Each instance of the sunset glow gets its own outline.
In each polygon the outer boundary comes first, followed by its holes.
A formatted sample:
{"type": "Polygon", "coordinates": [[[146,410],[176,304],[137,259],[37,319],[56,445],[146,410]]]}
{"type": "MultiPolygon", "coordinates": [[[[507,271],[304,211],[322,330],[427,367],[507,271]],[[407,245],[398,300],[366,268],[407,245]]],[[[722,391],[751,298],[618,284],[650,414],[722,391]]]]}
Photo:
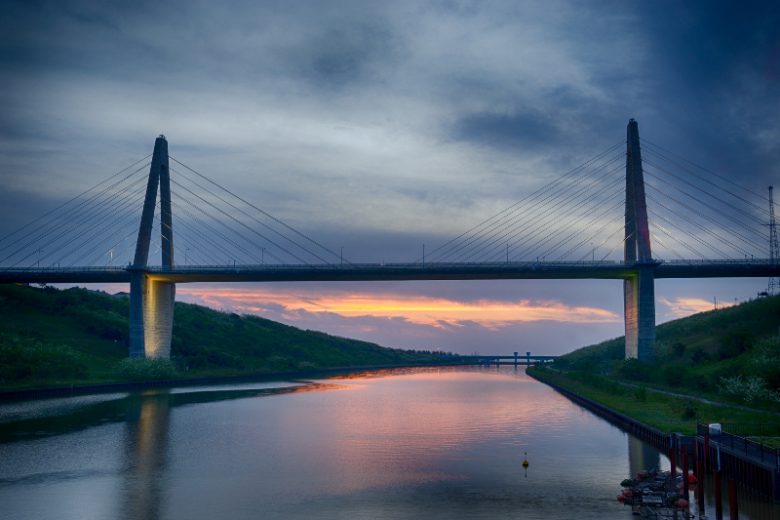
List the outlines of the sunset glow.
{"type": "MultiPolygon", "coordinates": [[[[672,300],[661,298],[660,300],[662,304],[668,307],[672,315],[677,318],[685,317],[697,313],[709,311],[714,309],[714,302],[700,298],[690,297],[679,297],[672,300]]],[[[719,308],[734,306],[733,302],[718,303],[719,308]]]]}
{"type": "Polygon", "coordinates": [[[368,316],[390,319],[401,318],[411,323],[439,328],[456,326],[468,322],[495,329],[517,322],[550,321],[572,323],[610,323],[619,322],[621,318],[613,312],[595,307],[568,306],[558,301],[534,301],[527,299],[508,301],[483,299],[470,301],[463,301],[419,295],[388,293],[371,293],[307,291],[278,292],[259,289],[200,288],[180,287],[179,294],[197,302],[213,307],[241,313],[263,314],[273,308],[277,310],[281,307],[287,320],[295,321],[297,313],[322,314],[332,314],[344,317],[359,317],[368,316]]]}

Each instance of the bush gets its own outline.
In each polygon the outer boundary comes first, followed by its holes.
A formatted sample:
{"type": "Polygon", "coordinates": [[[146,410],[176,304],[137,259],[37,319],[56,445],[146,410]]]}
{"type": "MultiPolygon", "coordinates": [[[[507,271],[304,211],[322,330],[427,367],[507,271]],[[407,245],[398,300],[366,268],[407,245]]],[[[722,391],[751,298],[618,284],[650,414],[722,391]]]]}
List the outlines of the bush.
{"type": "Polygon", "coordinates": [[[88,376],[88,371],[84,356],[68,345],[56,345],[48,344],[29,338],[22,338],[12,335],[0,335],[0,382],[7,383],[36,380],[62,380],[84,378],[88,376]]]}
{"type": "Polygon", "coordinates": [[[731,331],[724,336],[718,350],[718,355],[721,360],[736,357],[750,349],[755,341],[753,335],[749,330],[742,329],[731,331]]]}
{"type": "Polygon", "coordinates": [[[655,369],[654,365],[635,359],[628,359],[623,361],[619,369],[619,373],[623,378],[634,381],[648,382],[652,382],[655,369]]]}
{"type": "Polygon", "coordinates": [[[645,387],[644,386],[640,386],[634,390],[634,397],[637,401],[642,402],[646,402],[647,400],[647,391],[645,387]]]}
{"type": "Polygon", "coordinates": [[[687,401],[685,404],[680,417],[684,420],[690,420],[696,418],[698,415],[698,410],[691,401],[687,401]]]}
{"type": "Polygon", "coordinates": [[[740,375],[726,378],[721,378],[721,391],[725,394],[736,398],[747,403],[751,403],[757,401],[764,401],[780,403],[780,392],[772,391],[766,387],[766,382],[761,378],[752,376],[744,378],[740,375]]]}
{"type": "Polygon", "coordinates": [[[702,347],[697,347],[691,351],[691,361],[696,364],[704,363],[710,360],[711,358],[710,354],[702,347]]]}
{"type": "Polygon", "coordinates": [[[161,380],[171,379],[175,377],[177,372],[171,360],[162,359],[126,358],[119,362],[114,370],[115,376],[123,380],[136,381],[161,380]]]}
{"type": "Polygon", "coordinates": [[[669,365],[663,369],[663,382],[670,386],[685,386],[686,383],[689,376],[689,371],[684,365],[669,365]]]}
{"type": "Polygon", "coordinates": [[[678,341],[672,345],[672,351],[675,355],[679,357],[683,356],[686,350],[686,345],[678,341]]]}

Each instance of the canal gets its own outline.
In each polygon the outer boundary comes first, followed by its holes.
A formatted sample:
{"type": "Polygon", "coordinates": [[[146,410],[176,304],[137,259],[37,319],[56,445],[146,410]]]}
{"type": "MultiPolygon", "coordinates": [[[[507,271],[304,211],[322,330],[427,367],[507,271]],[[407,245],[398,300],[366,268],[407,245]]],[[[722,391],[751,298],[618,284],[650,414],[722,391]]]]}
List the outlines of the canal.
{"type": "MultiPolygon", "coordinates": [[[[365,372],[308,382],[289,382],[195,387],[38,400],[0,404],[0,517],[7,519],[353,519],[477,519],[486,518],[561,519],[631,519],[631,510],[616,501],[620,481],[640,469],[658,466],[668,470],[668,460],[652,447],[632,437],[513,367],[493,368],[459,367],[365,372]],[[529,468],[522,468],[526,452],[529,468]]],[[[759,520],[780,518],[780,508],[741,492],[740,518],[759,520]]],[[[713,519],[712,490],[708,489],[708,516],[713,519]]]]}

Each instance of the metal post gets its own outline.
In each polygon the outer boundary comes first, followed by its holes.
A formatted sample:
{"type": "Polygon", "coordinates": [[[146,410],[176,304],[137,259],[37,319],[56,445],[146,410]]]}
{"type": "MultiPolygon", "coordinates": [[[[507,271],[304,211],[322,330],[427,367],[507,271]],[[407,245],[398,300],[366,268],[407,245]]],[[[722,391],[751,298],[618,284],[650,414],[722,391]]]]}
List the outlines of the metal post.
{"type": "Polygon", "coordinates": [[[515,351],[514,354],[514,367],[516,368],[518,365],[518,352],[515,351]]]}

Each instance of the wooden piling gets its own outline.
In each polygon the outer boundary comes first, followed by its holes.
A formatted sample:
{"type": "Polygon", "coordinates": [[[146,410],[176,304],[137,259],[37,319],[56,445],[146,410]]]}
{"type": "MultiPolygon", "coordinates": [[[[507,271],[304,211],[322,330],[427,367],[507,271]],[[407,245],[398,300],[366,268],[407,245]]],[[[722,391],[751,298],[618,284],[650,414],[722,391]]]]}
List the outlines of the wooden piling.
{"type": "Polygon", "coordinates": [[[737,491],[736,486],[736,481],[732,478],[728,478],[728,492],[729,502],[730,520],[739,520],[738,507],[737,491]]]}
{"type": "Polygon", "coordinates": [[[683,491],[684,497],[687,501],[689,498],[689,487],[688,476],[689,472],[688,459],[687,446],[682,444],[681,449],[682,468],[683,484],[683,491]]]}
{"type": "Polygon", "coordinates": [[[716,520],[722,520],[723,511],[722,508],[722,494],[721,475],[719,470],[714,470],[714,487],[716,516],[716,520]]]}
{"type": "Polygon", "coordinates": [[[695,493],[698,506],[698,511],[700,516],[705,516],[704,488],[704,484],[703,465],[701,459],[697,460],[696,469],[697,478],[696,489],[695,493]]]}

